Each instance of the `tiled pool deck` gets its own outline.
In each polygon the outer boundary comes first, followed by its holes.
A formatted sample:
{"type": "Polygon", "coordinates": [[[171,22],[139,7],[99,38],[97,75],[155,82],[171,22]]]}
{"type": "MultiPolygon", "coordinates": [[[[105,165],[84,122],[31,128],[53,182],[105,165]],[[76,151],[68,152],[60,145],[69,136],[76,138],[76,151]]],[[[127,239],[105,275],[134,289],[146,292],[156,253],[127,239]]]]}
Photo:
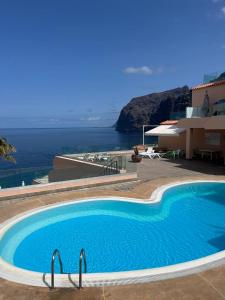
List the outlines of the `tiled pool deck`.
{"type": "MultiPolygon", "coordinates": [[[[86,288],[80,291],[76,289],[57,289],[50,291],[46,288],[40,288],[16,284],[11,282],[0,279],[0,300],[10,299],[14,300],[43,299],[55,300],[78,299],[127,299],[139,299],[143,300],[148,299],[180,299],[178,300],[187,299],[216,299],[225,299],[225,265],[214,269],[188,276],[145,284],[92,288],[86,288]]],[[[180,181],[195,180],[225,180],[225,175],[224,168],[209,164],[181,161],[154,160],[154,161],[144,159],[138,166],[138,181],[129,183],[121,183],[70,191],[61,192],[29,197],[17,199],[13,199],[0,201],[0,222],[27,210],[48,204],[85,197],[102,196],[113,196],[133,197],[143,199],[148,199],[151,193],[159,186],[170,183],[180,181]]]]}

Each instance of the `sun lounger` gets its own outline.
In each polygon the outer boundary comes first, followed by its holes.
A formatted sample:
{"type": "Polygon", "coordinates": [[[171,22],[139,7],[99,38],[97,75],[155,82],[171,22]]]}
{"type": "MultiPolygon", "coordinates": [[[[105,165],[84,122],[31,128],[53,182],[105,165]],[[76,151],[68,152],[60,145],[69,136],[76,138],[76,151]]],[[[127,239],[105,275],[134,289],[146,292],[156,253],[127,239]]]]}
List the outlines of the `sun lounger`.
{"type": "Polygon", "coordinates": [[[84,156],[77,156],[76,158],[81,159],[79,160],[84,160],[84,156]]]}
{"type": "Polygon", "coordinates": [[[154,153],[154,150],[153,149],[149,147],[147,150],[147,151],[137,153],[140,154],[138,155],[145,157],[150,157],[148,156],[154,153]]]}
{"type": "Polygon", "coordinates": [[[146,151],[146,152],[150,153],[148,152],[154,152],[153,147],[148,147],[146,151]]]}
{"type": "Polygon", "coordinates": [[[110,159],[110,155],[109,155],[106,153],[99,153],[101,154],[97,154],[96,159],[96,160],[101,161],[106,161],[110,159]]]}
{"type": "Polygon", "coordinates": [[[151,159],[157,158],[161,158],[166,155],[166,152],[161,153],[163,152],[154,152],[153,154],[152,152],[151,159]]]}
{"type": "Polygon", "coordinates": [[[145,151],[147,152],[143,152],[138,155],[140,155],[144,157],[147,157],[151,159],[160,158],[161,158],[167,153],[162,153],[151,151],[153,152],[149,152],[145,151]]]}
{"type": "Polygon", "coordinates": [[[147,153],[153,153],[154,151],[152,147],[147,147],[149,148],[145,151],[139,152],[139,154],[142,153],[142,154],[147,153]]]}
{"type": "Polygon", "coordinates": [[[94,155],[89,155],[87,158],[87,160],[93,162],[95,160],[96,156],[94,155]]]}

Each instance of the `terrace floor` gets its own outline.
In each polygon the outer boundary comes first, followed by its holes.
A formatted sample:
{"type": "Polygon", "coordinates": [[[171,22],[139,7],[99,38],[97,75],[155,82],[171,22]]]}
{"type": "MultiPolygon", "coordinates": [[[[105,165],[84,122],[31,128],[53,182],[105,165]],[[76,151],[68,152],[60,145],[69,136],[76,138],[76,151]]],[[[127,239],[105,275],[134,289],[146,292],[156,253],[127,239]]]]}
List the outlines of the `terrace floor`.
{"type": "MultiPolygon", "coordinates": [[[[138,299],[142,300],[149,299],[159,300],[164,299],[175,300],[210,299],[215,300],[225,299],[225,266],[221,266],[216,268],[192,275],[178,278],[143,284],[93,288],[85,288],[81,291],[74,289],[57,289],[50,291],[46,288],[41,288],[22,285],[0,279],[0,300],[38,300],[52,300],[85,299],[120,300],[124,299],[129,300],[138,299]]],[[[162,185],[178,181],[207,179],[218,180],[225,180],[225,168],[222,166],[214,165],[210,163],[180,160],[157,160],[143,159],[141,163],[137,164],[138,182],[118,183],[99,187],[85,188],[78,190],[54,193],[17,199],[5,200],[0,201],[0,223],[17,214],[33,208],[53,203],[76,199],[85,197],[109,195],[140,198],[148,201],[151,194],[156,188],[162,185]]]]}
{"type": "Polygon", "coordinates": [[[171,176],[171,177],[205,175],[225,175],[225,166],[214,163],[213,162],[196,160],[174,159],[155,159],[143,158],[141,163],[137,163],[137,168],[138,178],[142,180],[151,180],[164,177],[171,176]]]}

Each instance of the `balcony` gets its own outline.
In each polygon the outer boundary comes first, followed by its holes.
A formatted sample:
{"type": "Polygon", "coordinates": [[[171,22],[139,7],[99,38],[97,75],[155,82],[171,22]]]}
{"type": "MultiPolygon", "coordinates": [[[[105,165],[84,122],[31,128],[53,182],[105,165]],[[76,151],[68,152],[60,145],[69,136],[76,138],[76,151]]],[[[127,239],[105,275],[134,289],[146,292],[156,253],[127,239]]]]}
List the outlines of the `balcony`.
{"type": "Polygon", "coordinates": [[[186,107],[186,118],[200,118],[205,117],[205,114],[203,112],[201,107],[200,106],[198,107],[186,107]]]}
{"type": "Polygon", "coordinates": [[[225,115],[225,100],[221,100],[209,106],[209,110],[208,113],[205,113],[202,108],[201,106],[195,107],[186,107],[186,118],[201,118],[214,116],[218,116],[225,115]]]}
{"type": "Polygon", "coordinates": [[[213,116],[220,115],[225,115],[225,100],[222,100],[216,103],[212,106],[212,114],[213,116]]]}

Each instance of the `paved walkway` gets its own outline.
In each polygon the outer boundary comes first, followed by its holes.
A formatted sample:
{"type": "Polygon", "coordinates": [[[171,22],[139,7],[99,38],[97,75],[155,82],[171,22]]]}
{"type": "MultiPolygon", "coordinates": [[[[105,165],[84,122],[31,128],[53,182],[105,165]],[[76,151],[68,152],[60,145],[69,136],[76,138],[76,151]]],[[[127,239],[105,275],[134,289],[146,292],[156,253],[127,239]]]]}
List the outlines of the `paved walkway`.
{"type": "MultiPolygon", "coordinates": [[[[13,300],[39,300],[46,299],[44,300],[90,299],[100,299],[127,300],[138,299],[142,300],[149,299],[159,300],[164,299],[184,300],[201,299],[219,300],[225,299],[225,266],[221,266],[198,274],[167,280],[143,284],[94,288],[85,288],[81,291],[74,289],[57,289],[50,291],[46,288],[40,288],[16,284],[11,282],[0,279],[0,300],[12,299],[13,300]]],[[[139,198],[148,201],[150,194],[159,186],[180,180],[201,179],[225,180],[224,168],[215,167],[209,168],[198,166],[195,171],[190,163],[185,169],[183,163],[176,161],[143,160],[143,162],[137,166],[138,169],[139,181],[134,183],[114,184],[102,187],[88,188],[72,191],[54,193],[47,195],[34,196],[21,199],[15,199],[4,201],[0,201],[0,222],[27,210],[48,204],[85,197],[93,196],[114,195],[139,198]],[[210,171],[212,175],[209,175],[210,171]]]]}
{"type": "Polygon", "coordinates": [[[171,176],[172,177],[188,176],[211,175],[225,175],[225,166],[209,162],[204,161],[200,161],[180,159],[155,159],[143,158],[141,162],[137,164],[137,171],[139,179],[145,180],[149,180],[171,176]]]}
{"type": "Polygon", "coordinates": [[[3,300],[7,299],[14,300],[68,300],[72,299],[77,300],[81,299],[84,300],[134,300],[225,300],[225,268],[218,268],[216,269],[198,274],[175,279],[144,284],[121,286],[94,288],[85,288],[80,291],[76,289],[57,289],[50,291],[46,288],[41,288],[18,285],[0,279],[0,299],[3,300]]]}

